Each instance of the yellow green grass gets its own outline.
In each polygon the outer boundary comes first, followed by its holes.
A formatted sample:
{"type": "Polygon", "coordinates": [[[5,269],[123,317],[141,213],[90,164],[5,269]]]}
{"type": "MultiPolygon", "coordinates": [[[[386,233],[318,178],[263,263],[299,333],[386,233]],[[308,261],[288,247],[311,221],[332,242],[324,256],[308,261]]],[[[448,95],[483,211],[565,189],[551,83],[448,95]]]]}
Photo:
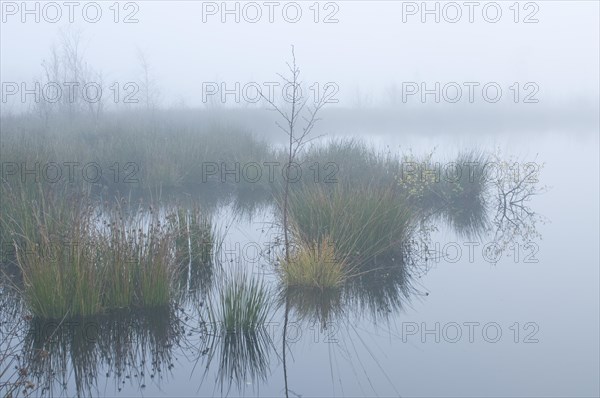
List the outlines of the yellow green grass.
{"type": "Polygon", "coordinates": [[[308,246],[304,244],[296,248],[291,255],[289,262],[284,259],[278,268],[281,278],[288,287],[314,287],[322,290],[336,288],[340,286],[345,280],[347,273],[347,265],[345,261],[336,256],[335,248],[333,243],[329,237],[324,237],[320,242],[314,242],[308,246]]]}

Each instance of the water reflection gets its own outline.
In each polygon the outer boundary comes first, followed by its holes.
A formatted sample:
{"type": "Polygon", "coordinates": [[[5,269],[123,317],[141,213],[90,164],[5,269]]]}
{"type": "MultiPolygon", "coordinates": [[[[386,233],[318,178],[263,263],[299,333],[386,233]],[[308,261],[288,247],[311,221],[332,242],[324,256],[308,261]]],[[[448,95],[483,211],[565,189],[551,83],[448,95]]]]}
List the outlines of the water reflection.
{"type": "MultiPolygon", "coordinates": [[[[215,386],[224,396],[266,383],[281,383],[270,378],[273,367],[283,365],[285,395],[289,395],[288,383],[290,354],[297,349],[289,340],[289,326],[293,322],[307,328],[316,326],[325,332],[343,327],[355,335],[347,337],[365,343],[355,324],[363,321],[384,326],[397,317],[414,298],[423,296],[415,284],[415,278],[425,273],[436,256],[418,246],[424,242],[428,243],[435,228],[446,224],[458,238],[483,240],[487,237],[497,243],[496,250],[501,252],[513,242],[528,242],[538,238],[537,225],[542,219],[534,210],[531,203],[533,197],[543,192],[533,174],[525,173],[518,178],[490,179],[484,198],[466,193],[427,204],[418,234],[413,236],[402,257],[367,265],[350,277],[338,290],[280,288],[274,315],[283,328],[271,329],[266,325],[253,331],[231,333],[212,327],[196,315],[188,315],[207,304],[206,293],[220,289],[216,276],[220,270],[214,246],[209,253],[201,250],[193,254],[190,246],[187,256],[183,253],[179,262],[177,305],[145,312],[118,312],[94,318],[50,322],[20,317],[25,312],[19,300],[2,300],[2,318],[3,334],[9,335],[8,320],[17,319],[28,327],[11,331],[13,337],[21,336],[18,369],[42,394],[57,395],[65,393],[85,396],[112,393],[98,390],[104,379],[111,380],[114,393],[121,391],[127,383],[140,393],[151,383],[160,388],[175,360],[175,351],[191,354],[187,358],[195,365],[191,377],[198,377],[194,385],[202,386],[214,376],[215,386]]],[[[213,202],[227,203],[231,213],[248,222],[254,221],[254,215],[274,204],[261,193],[251,192],[247,197],[219,198],[213,202]]],[[[10,350],[15,358],[15,345],[3,336],[0,340],[0,355],[10,350]]],[[[182,236],[189,246],[192,241],[204,242],[204,237],[182,236]]],[[[335,348],[344,349],[341,342],[333,342],[335,348]]],[[[180,222],[191,223],[185,216],[180,222]]],[[[217,205],[209,212],[215,215],[217,205]]]]}
{"type": "Polygon", "coordinates": [[[322,328],[326,328],[329,323],[338,321],[351,315],[359,319],[364,318],[371,322],[385,321],[400,312],[417,291],[412,284],[412,276],[407,266],[402,264],[393,264],[366,271],[348,279],[340,289],[323,289],[292,287],[282,289],[279,295],[279,302],[282,307],[287,304],[295,321],[307,324],[320,324],[322,328]]]}
{"type": "Polygon", "coordinates": [[[344,316],[344,308],[341,291],[337,290],[326,290],[302,288],[294,288],[282,289],[279,299],[280,303],[287,311],[291,311],[294,320],[306,324],[320,324],[323,329],[330,323],[344,316]]]}
{"type": "Polygon", "coordinates": [[[25,303],[14,285],[13,276],[6,273],[0,272],[0,396],[9,396],[18,395],[22,390],[25,395],[35,388],[26,370],[27,366],[21,354],[23,337],[27,333],[29,320],[30,317],[26,315],[25,303]]]}
{"type": "Polygon", "coordinates": [[[203,364],[205,370],[200,383],[204,383],[212,366],[217,368],[215,381],[222,395],[229,395],[234,385],[240,393],[250,386],[254,389],[260,382],[264,382],[268,379],[271,362],[275,349],[270,332],[267,328],[262,327],[254,331],[239,332],[211,331],[205,325],[201,335],[206,336],[199,345],[199,351],[201,355],[197,360],[203,364]]]}
{"type": "Polygon", "coordinates": [[[128,383],[141,391],[152,379],[159,383],[173,365],[172,347],[180,341],[183,331],[180,320],[170,307],[151,311],[133,312],[129,311],[91,318],[56,321],[44,321],[33,319],[23,342],[23,352],[28,373],[37,386],[40,394],[55,395],[74,387],[74,393],[80,396],[89,396],[98,395],[99,378],[105,377],[114,381],[114,391],[121,391],[124,384],[128,383]]]}
{"type": "Polygon", "coordinates": [[[364,316],[369,316],[371,321],[376,323],[379,319],[385,321],[402,310],[416,291],[412,284],[412,276],[406,264],[395,264],[393,265],[383,266],[379,268],[350,279],[344,286],[344,301],[349,308],[356,314],[364,316]]]}
{"type": "MultiPolygon", "coordinates": [[[[362,350],[370,352],[368,331],[361,330],[360,324],[366,317],[374,325],[380,322],[386,325],[391,319],[391,314],[397,314],[411,295],[410,277],[402,266],[395,265],[371,271],[351,279],[340,290],[323,290],[290,288],[282,291],[280,299],[284,309],[284,316],[282,334],[282,357],[285,396],[302,396],[296,384],[291,388],[290,380],[298,380],[289,369],[295,355],[300,353],[297,344],[304,333],[312,344],[323,344],[327,347],[329,363],[320,362],[314,365],[324,372],[331,373],[331,382],[335,385],[334,368],[339,365],[339,360],[345,360],[358,367],[368,376],[372,369],[378,369],[394,389],[391,379],[372,354],[367,358],[363,358],[358,352],[362,350]],[[366,363],[374,360],[373,367],[366,363]]],[[[377,390],[371,385],[373,395],[377,390]]],[[[342,387],[345,381],[339,380],[342,387]]]]}
{"type": "Polygon", "coordinates": [[[451,228],[459,238],[482,238],[485,233],[491,227],[488,207],[491,205],[485,201],[481,201],[457,201],[446,204],[438,213],[438,220],[451,228]]]}
{"type": "MultiPolygon", "coordinates": [[[[288,351],[294,352],[293,346],[286,343],[288,326],[299,321],[311,329],[318,323],[322,332],[331,334],[340,331],[339,337],[346,336],[346,342],[336,340],[330,352],[337,350],[341,351],[341,356],[359,364],[367,371],[362,358],[352,356],[358,352],[356,345],[365,345],[366,333],[358,330],[355,323],[366,319],[373,325],[380,323],[385,326],[400,313],[413,297],[428,295],[417,290],[415,279],[428,272],[433,262],[437,262],[444,255],[431,250],[432,234],[441,226],[447,226],[457,238],[481,241],[485,239],[491,239],[491,254],[487,256],[498,262],[506,248],[513,244],[535,244],[535,240],[540,237],[536,227],[543,218],[535,212],[531,205],[532,198],[546,190],[539,187],[535,170],[515,176],[507,174],[486,180],[476,190],[462,189],[440,189],[436,186],[426,188],[431,190],[427,200],[419,201],[418,205],[424,216],[399,258],[384,263],[363,265],[358,273],[347,280],[340,290],[324,290],[290,288],[282,290],[280,302],[285,309],[283,340],[283,349],[285,395],[297,394],[288,387],[288,351]]],[[[373,361],[373,369],[378,367],[388,381],[393,384],[368,347],[364,346],[373,361]]]]}
{"type": "Polygon", "coordinates": [[[494,214],[490,217],[494,232],[494,240],[498,245],[498,250],[503,250],[512,244],[529,244],[541,238],[537,225],[546,221],[545,217],[537,213],[531,205],[532,200],[537,196],[546,192],[548,188],[539,184],[539,174],[543,165],[531,162],[526,164],[513,175],[498,176],[492,180],[495,196],[494,214]]]}
{"type": "Polygon", "coordinates": [[[427,225],[425,234],[419,237],[426,248],[421,252],[426,252],[430,258],[442,259],[445,254],[432,252],[428,246],[430,232],[446,225],[457,238],[475,240],[488,245],[486,257],[497,263],[509,247],[535,246],[540,237],[537,226],[546,222],[546,218],[535,211],[531,203],[536,197],[546,192],[548,188],[539,184],[539,175],[542,165],[532,162],[526,163],[496,158],[493,163],[499,170],[493,175],[486,175],[484,181],[485,189],[478,195],[471,195],[467,192],[450,200],[442,200],[434,206],[427,204],[426,208],[429,212],[423,221],[427,225]]]}

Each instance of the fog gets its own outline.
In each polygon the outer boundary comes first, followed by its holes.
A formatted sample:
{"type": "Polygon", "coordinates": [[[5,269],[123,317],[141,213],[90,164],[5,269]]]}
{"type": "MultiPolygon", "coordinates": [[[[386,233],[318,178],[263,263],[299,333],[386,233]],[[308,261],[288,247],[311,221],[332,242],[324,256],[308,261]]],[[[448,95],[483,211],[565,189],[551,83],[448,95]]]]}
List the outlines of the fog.
{"type": "Polygon", "coordinates": [[[600,3],[596,1],[202,1],[0,1],[0,396],[425,396],[599,396],[600,310],[600,3]]]}
{"type": "MultiPolygon", "coordinates": [[[[140,82],[139,52],[143,53],[160,90],[163,107],[183,104],[194,107],[206,105],[210,97],[218,98],[220,93],[202,98],[207,83],[216,83],[221,88],[235,90],[235,84],[257,83],[265,89],[264,83],[279,81],[277,74],[286,71],[286,62],[291,60],[290,45],[294,45],[303,80],[307,85],[333,83],[337,89],[334,98],[340,103],[330,105],[346,107],[395,105],[400,108],[423,102],[405,83],[425,84],[425,89],[435,90],[435,84],[457,83],[463,94],[455,105],[440,99],[442,104],[452,106],[472,102],[477,106],[489,104],[480,91],[485,84],[495,82],[503,89],[499,105],[514,104],[515,82],[519,82],[521,98],[534,91],[538,108],[588,105],[592,110],[598,106],[598,3],[581,1],[575,8],[565,2],[521,3],[518,8],[506,2],[494,6],[477,2],[435,3],[425,6],[418,2],[357,1],[321,4],[317,7],[308,2],[288,4],[263,2],[235,3],[180,1],[174,2],[154,1],[124,4],[117,9],[107,2],[85,7],[85,3],[69,6],[59,2],[53,7],[34,2],[28,8],[17,2],[2,2],[2,82],[31,82],[42,73],[40,63],[50,57],[50,46],[60,44],[60,31],[76,31],[81,35],[81,50],[90,66],[103,75],[106,82],[140,82]],[[467,82],[476,83],[471,101],[467,82]],[[529,82],[536,84],[538,89],[522,87],[529,82]]],[[[233,93],[218,101],[230,106],[248,106],[254,95],[241,93],[238,100],[233,93]]],[[[2,108],[19,109],[12,94],[2,108]]],[[[447,97],[455,98],[455,87],[448,87],[447,97]]],[[[425,99],[426,105],[435,104],[434,94],[425,99]]]]}

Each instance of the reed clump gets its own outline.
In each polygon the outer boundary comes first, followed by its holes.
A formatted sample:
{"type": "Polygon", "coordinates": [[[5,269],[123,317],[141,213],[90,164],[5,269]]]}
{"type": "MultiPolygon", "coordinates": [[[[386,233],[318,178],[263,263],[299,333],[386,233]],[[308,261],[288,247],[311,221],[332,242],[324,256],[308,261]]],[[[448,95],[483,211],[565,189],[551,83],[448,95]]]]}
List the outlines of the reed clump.
{"type": "Polygon", "coordinates": [[[192,214],[182,223],[173,222],[183,211],[177,208],[166,211],[142,207],[132,210],[123,200],[111,207],[92,202],[87,194],[64,190],[50,189],[40,184],[30,197],[13,192],[6,199],[11,203],[5,204],[12,212],[2,214],[3,236],[11,242],[16,264],[23,280],[22,289],[27,303],[34,316],[50,319],[93,315],[124,308],[152,308],[167,306],[180,296],[176,288],[183,268],[180,263],[186,260],[186,270],[197,267],[211,255],[214,241],[209,221],[198,212],[192,214]]]}
{"type": "Polygon", "coordinates": [[[22,220],[23,224],[8,223],[11,230],[17,263],[22,275],[25,297],[33,314],[46,318],[61,318],[68,315],[92,315],[102,310],[102,286],[103,272],[99,265],[100,259],[99,253],[94,248],[94,228],[91,215],[92,209],[84,199],[80,198],[63,197],[58,200],[51,199],[52,195],[45,193],[41,187],[39,197],[33,200],[26,200],[19,205],[15,204],[13,208],[19,206],[30,216],[22,220]]]}
{"type": "Polygon", "coordinates": [[[364,267],[380,258],[401,255],[404,243],[411,232],[413,221],[411,208],[405,204],[402,197],[391,187],[372,185],[362,187],[354,185],[339,184],[331,188],[318,184],[307,184],[290,193],[289,224],[296,245],[309,248],[313,243],[329,240],[335,249],[336,255],[343,259],[347,270],[364,267]]]}
{"type": "Polygon", "coordinates": [[[264,327],[271,308],[270,291],[263,280],[253,275],[246,269],[238,269],[225,274],[220,288],[216,295],[210,298],[210,302],[207,309],[209,322],[217,327],[220,333],[252,333],[264,327]]]}
{"type": "Polygon", "coordinates": [[[301,287],[316,288],[322,290],[339,288],[346,278],[347,273],[346,262],[338,257],[333,243],[328,236],[324,236],[320,242],[314,242],[309,245],[302,244],[294,250],[290,257],[289,261],[282,260],[278,270],[281,278],[287,287],[301,287]]]}
{"type": "Polygon", "coordinates": [[[133,214],[127,214],[119,205],[108,211],[107,220],[102,220],[102,228],[95,236],[97,252],[101,259],[100,267],[106,274],[103,280],[103,304],[106,309],[125,308],[143,308],[169,305],[176,271],[176,263],[173,254],[173,247],[176,231],[151,207],[148,212],[140,209],[133,214]]]}

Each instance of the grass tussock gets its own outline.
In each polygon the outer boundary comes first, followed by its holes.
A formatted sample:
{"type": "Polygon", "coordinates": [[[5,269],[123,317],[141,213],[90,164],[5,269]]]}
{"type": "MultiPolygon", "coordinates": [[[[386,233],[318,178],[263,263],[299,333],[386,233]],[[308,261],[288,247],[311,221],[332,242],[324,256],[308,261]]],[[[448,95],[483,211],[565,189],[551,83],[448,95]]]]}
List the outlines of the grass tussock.
{"type": "Polygon", "coordinates": [[[296,185],[320,183],[331,188],[339,184],[357,184],[363,186],[369,184],[381,186],[389,186],[394,184],[396,175],[400,169],[399,157],[392,153],[378,150],[357,139],[332,139],[323,145],[315,145],[301,155],[299,162],[308,166],[312,164],[313,168],[308,170],[312,171],[296,185]],[[315,174],[313,170],[315,165],[319,165],[319,175],[315,174]]]}
{"type": "Polygon", "coordinates": [[[126,214],[120,206],[110,210],[101,230],[95,237],[97,251],[101,256],[102,262],[97,265],[106,271],[103,290],[104,296],[103,305],[107,308],[155,307],[168,305],[176,272],[175,261],[172,251],[176,231],[152,208],[147,212],[141,209],[131,215],[126,214]]]}
{"type": "Polygon", "coordinates": [[[85,202],[81,203],[57,218],[45,214],[49,221],[39,218],[34,219],[38,226],[36,235],[24,236],[24,244],[17,248],[17,263],[23,275],[25,296],[34,315],[44,318],[60,318],[74,316],[88,316],[120,308],[143,308],[169,305],[175,268],[172,252],[173,231],[155,215],[138,214],[128,218],[119,208],[111,209],[102,221],[95,215],[95,209],[85,202]]]}
{"type": "Polygon", "coordinates": [[[22,292],[32,313],[40,318],[61,319],[65,317],[88,316],[124,308],[154,308],[168,305],[175,299],[179,299],[180,274],[186,272],[184,283],[189,288],[191,275],[196,283],[205,273],[197,272],[200,267],[209,267],[201,262],[210,258],[215,240],[210,222],[204,214],[197,211],[186,212],[177,207],[165,211],[150,207],[130,208],[124,200],[111,207],[100,205],[91,201],[87,194],[50,189],[39,184],[35,190],[27,191],[23,189],[12,191],[6,187],[3,192],[8,192],[4,205],[12,211],[2,214],[0,221],[3,228],[3,238],[10,242],[14,255],[14,260],[22,278],[22,292]],[[187,214],[185,220],[178,220],[182,214],[187,214]]]}
{"type": "Polygon", "coordinates": [[[97,265],[99,257],[94,249],[92,213],[91,207],[81,198],[63,198],[64,201],[52,200],[42,192],[36,200],[26,200],[19,205],[29,215],[23,224],[11,224],[14,228],[11,232],[17,262],[23,277],[25,298],[34,314],[46,318],[62,318],[68,314],[77,315],[90,315],[101,311],[103,271],[97,265]]]}
{"type": "Polygon", "coordinates": [[[264,281],[252,275],[247,270],[238,270],[225,274],[222,284],[216,296],[209,299],[208,312],[209,322],[213,325],[218,325],[222,333],[244,333],[253,332],[264,327],[271,307],[270,292],[264,281]]]}
{"type": "Polygon", "coordinates": [[[316,288],[322,290],[339,288],[344,281],[347,275],[346,262],[338,257],[336,254],[335,248],[329,237],[325,236],[320,242],[314,242],[310,245],[302,245],[294,250],[289,262],[283,260],[278,268],[281,278],[287,287],[303,287],[316,288]]]}
{"type": "Polygon", "coordinates": [[[289,199],[289,211],[290,229],[298,246],[310,246],[312,242],[322,242],[328,238],[336,250],[336,255],[343,259],[349,269],[365,265],[383,256],[392,257],[401,253],[403,243],[410,234],[412,219],[410,208],[404,204],[401,197],[392,188],[375,186],[358,189],[349,185],[338,185],[331,189],[315,184],[303,186],[300,190],[293,190],[289,199]]]}

